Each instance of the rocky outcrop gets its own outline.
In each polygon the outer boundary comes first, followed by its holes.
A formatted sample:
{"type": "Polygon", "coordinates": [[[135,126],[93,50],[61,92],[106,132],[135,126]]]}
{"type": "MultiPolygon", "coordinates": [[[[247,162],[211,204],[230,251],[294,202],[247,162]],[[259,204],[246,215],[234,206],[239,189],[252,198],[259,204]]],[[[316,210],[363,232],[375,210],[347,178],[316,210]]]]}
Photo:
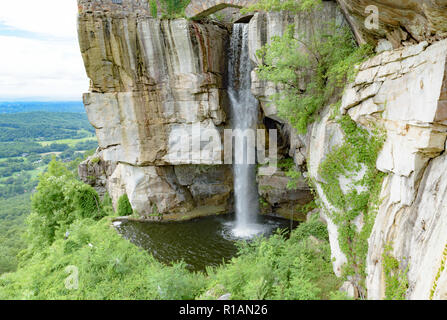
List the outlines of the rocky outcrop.
{"type": "Polygon", "coordinates": [[[215,149],[227,120],[227,95],[225,90],[227,29],[218,24],[194,22],[183,19],[169,20],[154,19],[148,14],[147,1],[123,0],[121,4],[115,4],[111,1],[79,0],[79,20],[78,27],[80,46],[87,73],[91,81],[90,92],[84,95],[84,102],[89,120],[96,130],[99,146],[97,154],[80,166],[80,172],[85,181],[108,191],[115,203],[122,194],[127,194],[135,211],[143,216],[158,214],[181,214],[193,216],[199,211],[203,214],[224,212],[230,210],[232,189],[231,168],[222,164],[220,151],[215,149]],[[197,171],[202,171],[201,178],[193,182],[187,181],[186,176],[196,177],[197,171]],[[199,133],[211,140],[201,141],[199,133]],[[205,165],[216,165],[211,170],[205,165]],[[182,170],[173,167],[188,166],[182,170]]]}
{"type": "MultiPolygon", "coordinates": [[[[442,263],[445,259],[447,209],[444,202],[447,189],[443,180],[446,169],[445,153],[447,132],[447,39],[430,45],[426,42],[393,51],[387,51],[369,60],[359,67],[359,72],[354,82],[345,90],[340,113],[347,114],[360,125],[371,131],[379,125],[385,129],[387,138],[376,165],[379,170],[387,174],[380,194],[380,203],[371,236],[368,241],[369,247],[367,258],[367,282],[368,296],[371,300],[384,298],[386,286],[382,258],[385,245],[392,245],[393,255],[401,264],[402,271],[408,268],[407,274],[409,285],[407,299],[445,298],[447,282],[442,263]]],[[[321,187],[324,182],[319,176],[318,169],[328,153],[343,142],[344,136],[338,124],[326,113],[320,122],[313,126],[309,150],[309,173],[317,182],[317,191],[328,212],[336,210],[327,199],[321,187]]],[[[340,249],[338,227],[327,217],[334,261],[334,269],[339,275],[346,258],[340,249]]],[[[360,229],[364,226],[361,219],[356,223],[360,229]]],[[[359,177],[354,175],[348,182],[359,177]]]]}
{"type": "Polygon", "coordinates": [[[410,45],[425,41],[431,42],[440,40],[447,37],[447,0],[441,0],[336,0],[346,15],[360,43],[375,43],[381,39],[386,39],[391,42],[395,49],[403,45],[410,45]],[[374,26],[376,18],[379,25],[374,26]]]}
{"type": "Polygon", "coordinates": [[[260,208],[264,214],[272,214],[285,218],[301,221],[305,221],[307,212],[301,208],[313,200],[313,196],[306,181],[304,179],[300,179],[297,186],[293,189],[287,188],[290,180],[283,171],[277,171],[276,173],[270,176],[258,176],[258,188],[261,199],[260,208]]]}

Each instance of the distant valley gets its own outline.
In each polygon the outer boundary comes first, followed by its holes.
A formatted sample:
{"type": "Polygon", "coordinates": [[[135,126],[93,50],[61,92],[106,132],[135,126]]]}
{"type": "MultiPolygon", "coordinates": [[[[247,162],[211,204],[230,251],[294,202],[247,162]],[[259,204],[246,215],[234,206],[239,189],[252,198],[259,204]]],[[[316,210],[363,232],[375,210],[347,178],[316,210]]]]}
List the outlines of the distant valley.
{"type": "Polygon", "coordinates": [[[45,171],[49,162],[54,157],[63,162],[73,162],[73,170],[76,171],[76,163],[80,162],[83,157],[97,148],[97,142],[94,129],[89,123],[83,107],[82,102],[0,102],[0,273],[16,270],[16,255],[24,247],[21,236],[24,226],[24,221],[30,210],[30,198],[38,182],[38,176],[45,171]]]}

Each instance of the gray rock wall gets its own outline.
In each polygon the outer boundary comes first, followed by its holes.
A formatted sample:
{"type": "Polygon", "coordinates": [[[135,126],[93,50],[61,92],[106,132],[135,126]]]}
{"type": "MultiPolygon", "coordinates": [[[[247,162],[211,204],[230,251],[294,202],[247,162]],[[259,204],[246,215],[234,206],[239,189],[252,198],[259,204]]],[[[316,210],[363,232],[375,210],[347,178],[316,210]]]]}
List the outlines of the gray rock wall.
{"type": "MultiPolygon", "coordinates": [[[[387,139],[376,163],[376,168],[387,174],[380,194],[380,204],[371,236],[368,241],[369,249],[367,257],[367,279],[368,299],[382,299],[385,295],[385,283],[382,254],[386,245],[393,245],[393,254],[402,264],[403,269],[408,268],[409,289],[406,297],[410,299],[429,299],[432,287],[437,283],[434,298],[446,298],[447,283],[445,269],[437,281],[437,274],[446,255],[447,235],[447,210],[444,203],[447,190],[443,176],[447,168],[445,157],[447,130],[447,106],[445,102],[447,89],[447,39],[430,45],[426,42],[396,50],[384,52],[361,65],[355,81],[347,87],[342,101],[341,112],[347,114],[360,125],[371,130],[378,125],[386,129],[387,139]]],[[[317,172],[329,151],[343,142],[343,133],[336,122],[330,118],[328,111],[312,129],[308,158],[309,174],[317,183],[317,190],[327,212],[336,210],[327,199],[321,186],[324,182],[317,172]]],[[[346,259],[338,243],[338,229],[327,215],[335,273],[340,274],[346,259]]],[[[362,218],[358,220],[358,228],[363,228],[362,218]]],[[[354,178],[347,178],[348,184],[354,178]]]]}
{"type": "Polygon", "coordinates": [[[108,1],[101,2],[86,0],[79,0],[79,17],[78,30],[81,50],[87,73],[91,81],[90,92],[84,95],[84,102],[89,120],[96,129],[99,146],[98,153],[80,167],[80,173],[86,182],[108,191],[115,204],[124,192],[128,195],[133,208],[139,215],[147,217],[156,213],[168,215],[180,214],[180,218],[217,213],[228,212],[231,208],[232,182],[231,168],[222,164],[221,157],[209,143],[198,142],[199,149],[192,148],[195,128],[219,140],[226,125],[228,102],[224,82],[226,71],[226,47],[229,33],[226,28],[216,24],[188,21],[184,19],[168,20],[153,19],[148,13],[146,1],[124,0],[121,6],[108,1]],[[197,168],[203,171],[200,180],[190,184],[181,183],[186,175],[197,176],[197,168]],[[180,165],[190,166],[181,171],[173,168],[180,165]],[[181,158],[177,156],[179,150],[186,150],[181,158]],[[206,166],[215,164],[216,168],[206,166]]]}

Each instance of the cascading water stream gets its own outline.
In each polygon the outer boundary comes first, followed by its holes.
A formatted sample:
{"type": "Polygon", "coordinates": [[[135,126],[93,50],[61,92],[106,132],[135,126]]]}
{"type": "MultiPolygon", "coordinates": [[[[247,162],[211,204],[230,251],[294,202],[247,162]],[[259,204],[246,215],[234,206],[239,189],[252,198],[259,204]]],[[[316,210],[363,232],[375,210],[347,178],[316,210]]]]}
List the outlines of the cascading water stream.
{"type": "MultiPolygon", "coordinates": [[[[233,129],[236,135],[251,129],[253,136],[255,136],[258,117],[258,100],[252,95],[251,88],[251,72],[254,67],[249,57],[248,42],[248,24],[235,24],[234,26],[230,44],[228,76],[229,86],[229,95],[231,107],[233,129]]],[[[244,238],[251,237],[264,231],[264,226],[257,224],[257,220],[259,209],[259,203],[256,180],[256,163],[249,161],[246,148],[250,148],[248,139],[243,143],[235,143],[233,151],[233,161],[234,181],[236,220],[233,232],[234,236],[244,238]],[[244,155],[242,164],[235,159],[244,155]]],[[[247,152],[255,152],[254,147],[247,152]]]]}

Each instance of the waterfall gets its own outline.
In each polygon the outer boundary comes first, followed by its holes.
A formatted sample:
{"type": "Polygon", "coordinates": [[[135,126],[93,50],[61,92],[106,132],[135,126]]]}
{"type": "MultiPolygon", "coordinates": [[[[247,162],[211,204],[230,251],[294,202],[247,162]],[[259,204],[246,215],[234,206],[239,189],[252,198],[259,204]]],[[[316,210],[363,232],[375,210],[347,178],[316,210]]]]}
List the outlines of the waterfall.
{"type": "MultiPolygon", "coordinates": [[[[258,116],[258,102],[251,92],[251,72],[254,67],[249,57],[248,44],[248,24],[235,24],[231,39],[229,56],[228,77],[229,84],[228,87],[231,109],[233,132],[246,132],[247,129],[252,129],[251,132],[255,138],[258,116]]],[[[253,160],[255,152],[254,146],[251,150],[248,147],[248,139],[241,140],[243,143],[234,143],[233,156],[234,187],[235,195],[235,202],[236,220],[233,233],[236,237],[250,237],[263,231],[263,227],[257,224],[257,220],[259,209],[259,203],[257,186],[256,181],[256,165],[250,161],[247,152],[253,151],[251,160],[253,160]],[[237,161],[238,156],[242,161],[237,161]]]]}

